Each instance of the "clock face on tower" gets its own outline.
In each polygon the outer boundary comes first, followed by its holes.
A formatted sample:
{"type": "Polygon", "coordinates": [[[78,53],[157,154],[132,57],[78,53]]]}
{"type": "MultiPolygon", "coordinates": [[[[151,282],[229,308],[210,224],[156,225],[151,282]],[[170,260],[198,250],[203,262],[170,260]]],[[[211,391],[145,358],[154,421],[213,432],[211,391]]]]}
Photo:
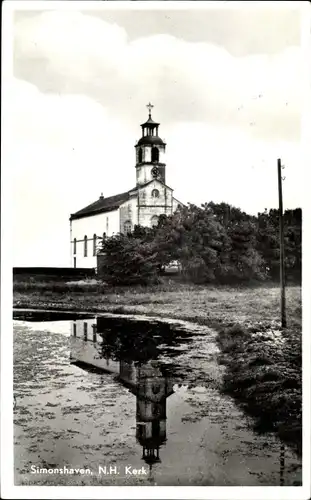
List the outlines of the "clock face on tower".
{"type": "Polygon", "coordinates": [[[159,172],[160,173],[158,168],[157,167],[153,167],[151,171],[153,177],[156,178],[159,176],[159,172]]]}

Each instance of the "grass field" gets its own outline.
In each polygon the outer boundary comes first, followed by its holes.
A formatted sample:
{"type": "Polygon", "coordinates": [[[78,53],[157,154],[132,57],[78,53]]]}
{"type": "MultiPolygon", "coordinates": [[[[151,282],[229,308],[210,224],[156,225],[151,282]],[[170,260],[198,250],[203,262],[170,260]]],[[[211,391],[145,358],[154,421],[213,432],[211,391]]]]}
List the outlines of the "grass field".
{"type": "MultiPolygon", "coordinates": [[[[168,282],[162,285],[143,287],[122,287],[112,288],[95,282],[54,283],[46,283],[18,282],[14,283],[14,307],[46,307],[60,309],[102,311],[116,311],[120,313],[133,313],[153,315],[184,319],[210,325],[212,321],[225,324],[239,323],[245,325],[261,322],[276,325],[279,321],[279,290],[277,286],[269,285],[249,287],[218,287],[181,284],[173,282],[168,282]]],[[[301,327],[301,289],[297,285],[287,288],[287,309],[290,326],[301,327]]]]}
{"type": "Polygon", "coordinates": [[[14,286],[14,306],[19,307],[101,312],[128,313],[188,320],[215,328],[218,333],[217,339],[220,350],[219,361],[227,367],[223,383],[223,390],[233,396],[255,419],[258,430],[274,430],[278,435],[301,455],[301,288],[297,286],[287,287],[287,306],[288,328],[282,332],[280,321],[280,289],[272,284],[250,287],[214,287],[179,284],[170,282],[152,287],[140,287],[109,289],[103,285],[95,282],[67,283],[43,283],[17,282],[14,286]]]}

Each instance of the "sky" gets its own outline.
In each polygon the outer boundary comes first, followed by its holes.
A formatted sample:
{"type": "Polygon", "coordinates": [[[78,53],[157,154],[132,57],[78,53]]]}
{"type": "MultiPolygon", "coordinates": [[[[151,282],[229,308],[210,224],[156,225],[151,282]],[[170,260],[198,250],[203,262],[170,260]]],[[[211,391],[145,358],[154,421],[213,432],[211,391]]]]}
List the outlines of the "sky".
{"type": "Polygon", "coordinates": [[[135,144],[141,135],[140,125],[148,116],[146,103],[153,102],[153,118],[160,123],[159,134],[167,143],[166,168],[167,184],[173,188],[175,197],[185,203],[228,202],[251,214],[278,206],[277,159],[281,158],[284,165],[284,206],[291,209],[301,205],[302,186],[301,117],[303,106],[303,73],[304,63],[301,41],[300,13],[291,6],[254,9],[246,1],[246,7],[202,9],[128,10],[116,10],[112,5],[86,9],[81,7],[83,2],[68,2],[71,8],[15,11],[12,51],[14,68],[9,76],[10,147],[5,160],[12,179],[13,200],[12,207],[13,266],[69,266],[69,218],[71,214],[98,199],[101,193],[106,197],[131,189],[135,184],[135,144]]]}

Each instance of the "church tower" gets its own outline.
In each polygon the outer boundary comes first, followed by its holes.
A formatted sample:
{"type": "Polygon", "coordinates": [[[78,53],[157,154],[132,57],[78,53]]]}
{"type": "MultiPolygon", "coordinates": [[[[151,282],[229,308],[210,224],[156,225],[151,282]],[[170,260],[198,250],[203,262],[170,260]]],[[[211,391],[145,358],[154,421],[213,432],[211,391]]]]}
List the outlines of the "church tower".
{"type": "Polygon", "coordinates": [[[166,184],[166,165],[165,160],[166,144],[159,136],[159,124],[152,119],[151,112],[153,105],[149,103],[147,106],[149,113],[148,120],[141,125],[142,131],[142,136],[136,144],[136,188],[133,192],[137,193],[137,212],[136,224],[147,227],[151,227],[157,225],[160,215],[170,216],[178,207],[179,203],[173,196],[173,189],[166,184]]]}
{"type": "Polygon", "coordinates": [[[136,149],[136,183],[137,187],[145,184],[154,179],[158,180],[165,184],[165,151],[166,145],[162,139],[158,135],[159,124],[152,119],[151,112],[153,105],[149,103],[147,107],[149,111],[149,116],[147,121],[141,125],[142,131],[142,136],[137,143],[135,147],[136,149]]]}

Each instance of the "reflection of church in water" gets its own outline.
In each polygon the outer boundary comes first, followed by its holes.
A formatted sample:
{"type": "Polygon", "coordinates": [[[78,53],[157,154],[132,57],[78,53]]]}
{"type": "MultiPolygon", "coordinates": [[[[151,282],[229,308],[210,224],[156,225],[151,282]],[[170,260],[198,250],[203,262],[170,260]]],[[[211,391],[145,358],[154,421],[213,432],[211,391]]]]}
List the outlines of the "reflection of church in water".
{"type": "Polygon", "coordinates": [[[159,452],[160,447],[166,440],[166,400],[173,392],[173,382],[165,377],[158,362],[153,360],[135,361],[128,359],[112,359],[111,354],[101,355],[99,347],[103,341],[104,332],[101,327],[99,320],[89,319],[87,320],[79,320],[72,322],[71,341],[71,362],[79,365],[87,365],[116,375],[121,382],[136,396],[136,437],[143,449],[143,458],[151,470],[152,465],[160,461],[159,452]]]}

